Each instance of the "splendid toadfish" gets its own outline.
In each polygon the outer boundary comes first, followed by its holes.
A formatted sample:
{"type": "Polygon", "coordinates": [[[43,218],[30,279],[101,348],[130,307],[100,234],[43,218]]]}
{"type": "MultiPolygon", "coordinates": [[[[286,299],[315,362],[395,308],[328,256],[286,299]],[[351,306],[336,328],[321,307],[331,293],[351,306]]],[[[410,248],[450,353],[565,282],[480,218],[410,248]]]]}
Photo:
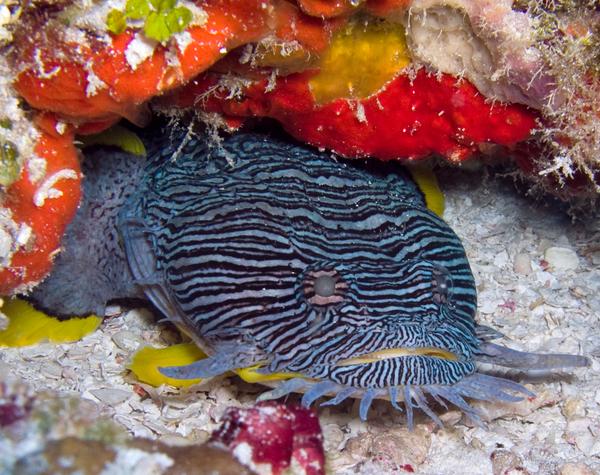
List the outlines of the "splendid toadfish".
{"type": "Polygon", "coordinates": [[[148,160],[103,148],[85,163],[85,199],[65,238],[65,250],[58,258],[52,275],[31,296],[38,306],[60,315],[104,314],[107,301],[135,297],[148,299],[166,318],[180,326],[209,357],[187,365],[160,368],[165,376],[180,379],[207,378],[238,368],[258,366],[263,374],[281,373],[282,381],[264,397],[276,398],[297,391],[304,393],[302,400],[307,407],[323,395],[332,397],[324,404],[337,404],[349,397],[361,398],[359,414],[364,420],[374,398],[388,398],[396,408],[403,398],[411,426],[415,407],[440,423],[428,400],[453,403],[477,422],[479,416],[464,398],[497,401],[516,401],[532,393],[516,382],[485,374],[478,363],[528,370],[587,366],[586,357],[571,355],[541,355],[516,351],[491,342],[502,335],[476,323],[476,286],[461,240],[440,217],[426,207],[424,196],[408,173],[397,165],[334,159],[331,155],[266,135],[246,133],[229,136],[215,148],[183,131],[172,130],[155,134],[147,140],[148,160]]]}

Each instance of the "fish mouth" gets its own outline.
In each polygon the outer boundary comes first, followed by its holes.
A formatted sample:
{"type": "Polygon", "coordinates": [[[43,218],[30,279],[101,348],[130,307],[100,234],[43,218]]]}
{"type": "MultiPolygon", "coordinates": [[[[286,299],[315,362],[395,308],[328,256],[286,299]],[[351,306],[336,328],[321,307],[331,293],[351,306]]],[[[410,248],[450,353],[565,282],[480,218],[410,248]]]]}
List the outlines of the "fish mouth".
{"type": "Polygon", "coordinates": [[[341,360],[336,363],[338,367],[357,365],[367,364],[394,358],[410,356],[421,356],[437,358],[450,361],[458,361],[459,357],[455,353],[442,349],[434,347],[400,347],[380,350],[362,355],[341,360]]]}

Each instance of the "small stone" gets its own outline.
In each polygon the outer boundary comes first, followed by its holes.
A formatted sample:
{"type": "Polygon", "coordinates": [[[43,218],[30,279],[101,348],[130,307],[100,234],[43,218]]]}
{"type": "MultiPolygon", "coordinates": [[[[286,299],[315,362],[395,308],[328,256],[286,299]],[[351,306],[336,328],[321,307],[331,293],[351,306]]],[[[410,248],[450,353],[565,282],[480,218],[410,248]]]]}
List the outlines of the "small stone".
{"type": "MultiPolygon", "coordinates": [[[[347,428],[348,428],[351,434],[359,434],[363,433],[367,431],[367,424],[363,421],[358,418],[352,418],[347,424],[347,428]]],[[[355,403],[358,402],[356,399],[355,403]]]]}
{"type": "Polygon", "coordinates": [[[568,398],[564,404],[562,412],[567,420],[571,420],[577,417],[585,417],[585,412],[584,405],[583,401],[577,398],[568,398]]]}
{"type": "Polygon", "coordinates": [[[566,440],[570,443],[575,444],[579,450],[589,457],[600,455],[600,444],[591,432],[590,429],[590,420],[587,418],[576,418],[568,421],[566,429],[566,440]]]}
{"type": "Polygon", "coordinates": [[[101,388],[99,389],[90,390],[90,393],[102,402],[111,406],[115,406],[125,401],[130,398],[133,393],[129,391],[113,388],[101,388]]]}
{"type": "Polygon", "coordinates": [[[371,448],[373,437],[370,433],[364,433],[357,436],[351,438],[347,441],[344,450],[345,454],[346,453],[356,460],[360,460],[365,458],[369,452],[371,448]]]}
{"type": "Polygon", "coordinates": [[[134,351],[140,346],[141,342],[141,338],[133,332],[125,330],[122,330],[113,335],[112,339],[116,346],[122,350],[127,351],[134,351]]]}
{"type": "MultiPolygon", "coordinates": [[[[187,438],[175,433],[167,433],[158,437],[158,441],[165,444],[170,446],[183,447],[192,445],[194,443],[187,438]]],[[[207,433],[206,440],[208,440],[210,434],[207,433]]]]}
{"type": "Polygon", "coordinates": [[[508,264],[509,258],[508,253],[505,251],[501,251],[500,253],[496,254],[496,255],[493,262],[496,267],[503,268],[508,264]]]}
{"type": "Polygon", "coordinates": [[[358,462],[352,456],[345,452],[338,453],[334,452],[332,453],[328,453],[328,467],[331,471],[327,473],[356,473],[356,470],[350,470],[358,464],[358,462]]]}
{"type": "Polygon", "coordinates": [[[113,304],[109,304],[106,306],[105,313],[105,317],[110,318],[118,316],[122,314],[123,314],[123,310],[121,306],[119,305],[113,304]]]}
{"type": "Polygon", "coordinates": [[[545,238],[544,238],[539,241],[538,248],[539,252],[544,253],[548,248],[552,247],[554,243],[551,241],[545,238]]]}
{"type": "Polygon", "coordinates": [[[46,343],[42,343],[34,346],[27,347],[22,349],[21,352],[22,357],[26,360],[31,360],[50,356],[54,350],[54,345],[46,343]]]}
{"type": "Polygon", "coordinates": [[[592,298],[588,299],[588,304],[591,310],[595,313],[600,313],[600,297],[598,296],[593,296],[592,298]]]}
{"type": "Polygon", "coordinates": [[[345,437],[344,433],[337,424],[327,424],[322,429],[324,440],[324,448],[326,452],[335,452],[339,451],[345,437]]]}
{"type": "Polygon", "coordinates": [[[566,463],[560,467],[558,471],[558,475],[596,475],[596,473],[587,465],[583,463],[566,463]]]}
{"type": "Polygon", "coordinates": [[[479,438],[475,437],[473,437],[470,441],[470,446],[474,449],[478,451],[484,451],[485,449],[485,445],[479,438]]]}
{"type": "Polygon", "coordinates": [[[61,377],[65,379],[67,381],[73,381],[77,379],[78,375],[75,369],[71,367],[64,367],[62,370],[61,377]]]}
{"type": "Polygon", "coordinates": [[[515,256],[513,266],[514,272],[518,274],[525,275],[529,275],[532,271],[531,259],[528,254],[520,253],[515,256]]]}
{"type": "Polygon", "coordinates": [[[600,292],[600,273],[598,273],[596,269],[595,271],[586,272],[585,271],[577,274],[574,279],[574,284],[579,287],[595,292],[600,292]]]}
{"type": "Polygon", "coordinates": [[[520,457],[516,454],[508,450],[496,450],[491,454],[492,470],[493,475],[523,474],[528,472],[522,467],[523,463],[520,457]]]}
{"type": "Polygon", "coordinates": [[[409,466],[413,467],[421,465],[425,462],[431,445],[431,433],[420,425],[410,432],[407,428],[403,427],[386,431],[374,437],[370,450],[370,452],[384,468],[391,470],[397,469],[398,467],[409,466]]]}
{"type": "Polygon", "coordinates": [[[463,414],[460,410],[450,410],[438,416],[445,427],[450,427],[454,426],[460,422],[462,418],[463,414]]]}
{"type": "Polygon", "coordinates": [[[553,269],[560,270],[575,270],[579,265],[579,259],[576,253],[572,249],[563,247],[549,247],[544,254],[544,258],[553,269]]]}
{"type": "Polygon", "coordinates": [[[496,312],[498,305],[498,301],[492,300],[483,300],[480,305],[479,310],[481,313],[488,314],[493,314],[496,312]]]}
{"type": "Polygon", "coordinates": [[[42,363],[40,370],[42,374],[48,377],[53,379],[57,379],[61,378],[63,372],[63,368],[57,363],[53,361],[49,361],[43,364],[42,363]]]}

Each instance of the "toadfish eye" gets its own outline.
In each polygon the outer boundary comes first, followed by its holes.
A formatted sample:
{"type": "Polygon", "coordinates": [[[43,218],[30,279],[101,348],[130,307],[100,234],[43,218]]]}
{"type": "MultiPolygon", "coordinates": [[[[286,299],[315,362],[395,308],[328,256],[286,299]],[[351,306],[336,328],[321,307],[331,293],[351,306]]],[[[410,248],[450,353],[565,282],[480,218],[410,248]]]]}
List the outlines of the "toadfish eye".
{"type": "Polygon", "coordinates": [[[329,275],[321,275],[315,279],[314,284],[314,291],[316,296],[323,297],[328,297],[332,296],[335,292],[335,288],[336,280],[333,276],[329,275]]]}
{"type": "Polygon", "coordinates": [[[304,290],[307,301],[316,306],[327,306],[339,303],[343,301],[348,287],[346,283],[335,269],[324,269],[308,272],[304,279],[304,290]]]}

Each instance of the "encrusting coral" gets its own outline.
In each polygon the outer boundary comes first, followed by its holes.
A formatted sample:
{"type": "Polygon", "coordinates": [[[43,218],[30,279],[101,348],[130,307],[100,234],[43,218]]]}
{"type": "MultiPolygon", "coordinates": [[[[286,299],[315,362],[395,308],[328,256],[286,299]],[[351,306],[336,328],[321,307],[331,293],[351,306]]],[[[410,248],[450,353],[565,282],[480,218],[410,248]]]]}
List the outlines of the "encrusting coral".
{"type": "Polygon", "coordinates": [[[31,283],[39,282],[50,270],[53,258],[60,247],[60,240],[66,226],[74,216],[80,197],[80,182],[81,178],[79,158],[73,142],[73,131],[65,130],[61,134],[52,129],[54,122],[49,125],[46,117],[40,116],[37,122],[40,126],[38,139],[34,148],[35,157],[32,157],[22,169],[21,178],[10,185],[2,198],[4,219],[0,223],[5,230],[9,226],[8,232],[4,231],[4,239],[10,239],[10,227],[14,228],[16,236],[3,257],[9,264],[0,269],[0,295],[27,290],[31,283]]]}
{"type": "Polygon", "coordinates": [[[523,172],[555,194],[589,193],[597,187],[598,118],[594,108],[598,89],[598,71],[594,67],[598,49],[597,12],[594,2],[501,1],[423,0],[301,0],[294,2],[279,0],[115,0],[111,2],[40,0],[22,6],[10,1],[0,9],[0,35],[9,63],[1,70],[15,81],[4,89],[4,103],[12,103],[10,117],[0,118],[2,208],[0,212],[0,296],[26,291],[44,278],[60,245],[60,239],[79,202],[80,176],[75,137],[103,132],[123,117],[140,126],[147,123],[154,97],[154,107],[172,114],[177,108],[194,109],[199,117],[234,129],[248,117],[271,117],[280,121],[288,132],[303,141],[352,157],[372,156],[381,159],[420,159],[435,153],[457,162],[480,152],[489,143],[511,147],[523,172]],[[15,105],[24,100],[33,109],[27,112],[15,105]],[[577,183],[580,188],[559,188],[560,183],[577,183]]]}

